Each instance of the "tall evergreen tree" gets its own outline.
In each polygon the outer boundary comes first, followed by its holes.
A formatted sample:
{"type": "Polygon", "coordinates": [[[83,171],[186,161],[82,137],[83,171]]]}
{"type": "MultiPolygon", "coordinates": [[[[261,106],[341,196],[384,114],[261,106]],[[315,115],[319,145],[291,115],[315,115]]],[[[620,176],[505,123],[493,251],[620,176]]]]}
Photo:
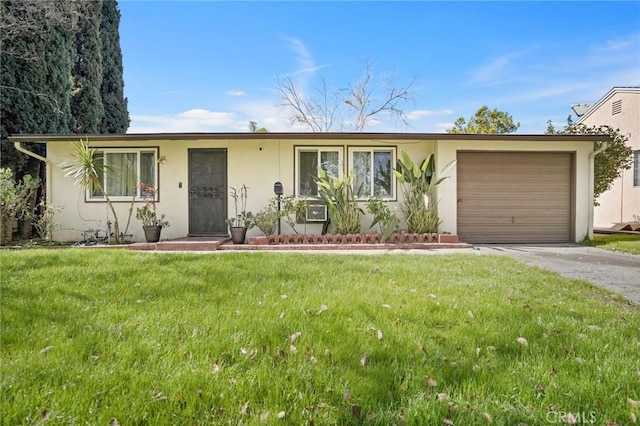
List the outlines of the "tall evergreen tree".
{"type": "MultiPolygon", "coordinates": [[[[67,123],[70,115],[69,102],[70,89],[69,74],[71,64],[70,51],[71,32],[70,27],[46,20],[45,15],[41,14],[28,20],[34,25],[38,21],[39,31],[23,31],[14,33],[10,39],[3,33],[0,67],[0,115],[2,143],[2,164],[18,170],[24,169],[31,159],[16,152],[6,139],[9,134],[26,133],[64,133],[69,131],[67,123]]],[[[2,14],[7,16],[25,14],[24,3],[4,1],[2,5],[2,14]]],[[[33,146],[36,152],[44,154],[44,147],[33,146]]]]}
{"type": "Polygon", "coordinates": [[[124,87],[122,57],[119,32],[120,13],[118,9],[116,0],[103,0],[102,9],[102,18],[100,28],[102,47],[102,80],[100,91],[104,113],[99,129],[99,133],[125,133],[129,126],[128,102],[124,95],[124,87]]]}
{"type": "MultiPolygon", "coordinates": [[[[8,135],[23,133],[94,133],[125,132],[129,124],[127,101],[123,95],[122,60],[118,30],[120,16],[116,0],[101,0],[81,2],[74,0],[1,0],[0,6],[0,108],[1,167],[12,167],[18,180],[26,173],[44,179],[41,161],[17,152],[7,139],[8,135]]],[[[45,146],[34,144],[28,148],[41,155],[45,155],[45,146]]],[[[22,237],[29,237],[31,227],[26,224],[22,237]]]]}
{"type": "Polygon", "coordinates": [[[102,13],[102,1],[83,2],[84,19],[79,21],[75,39],[75,57],[73,66],[71,70],[72,86],[70,108],[71,106],[72,120],[70,125],[72,133],[97,133],[104,114],[100,92],[100,88],[102,80],[102,61],[101,50],[102,44],[100,34],[100,24],[102,13]]]}

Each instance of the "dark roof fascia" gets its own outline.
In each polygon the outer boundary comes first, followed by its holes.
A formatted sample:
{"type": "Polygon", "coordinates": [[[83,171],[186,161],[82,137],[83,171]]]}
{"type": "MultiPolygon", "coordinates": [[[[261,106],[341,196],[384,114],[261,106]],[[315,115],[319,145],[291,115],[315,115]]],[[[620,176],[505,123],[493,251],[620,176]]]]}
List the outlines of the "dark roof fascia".
{"type": "Polygon", "coordinates": [[[419,140],[442,141],[521,141],[544,142],[550,141],[565,142],[591,142],[609,139],[609,135],[556,135],[522,134],[462,134],[440,133],[326,133],[273,133],[163,133],[131,134],[97,134],[91,135],[69,134],[20,134],[7,137],[10,142],[18,142],[49,143],[56,142],[74,142],[87,139],[92,142],[109,141],[151,141],[174,140],[283,140],[289,139],[306,140],[390,140],[419,140]]]}

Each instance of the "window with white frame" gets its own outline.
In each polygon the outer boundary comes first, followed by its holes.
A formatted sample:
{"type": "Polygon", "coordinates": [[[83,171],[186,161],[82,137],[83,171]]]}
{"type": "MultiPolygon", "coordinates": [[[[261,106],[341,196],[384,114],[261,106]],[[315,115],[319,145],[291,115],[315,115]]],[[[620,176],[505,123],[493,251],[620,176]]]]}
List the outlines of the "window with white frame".
{"type": "Polygon", "coordinates": [[[358,147],[351,147],[349,150],[349,167],[354,176],[354,189],[359,192],[360,198],[368,198],[377,197],[385,199],[391,199],[395,198],[396,188],[396,180],[394,176],[394,167],[396,159],[396,153],[395,148],[380,148],[358,147]]]}
{"type": "MultiPolygon", "coordinates": [[[[158,152],[157,148],[97,148],[97,155],[105,167],[104,173],[100,173],[99,177],[103,188],[109,198],[115,201],[126,199],[128,201],[133,197],[141,199],[149,195],[142,193],[141,183],[157,188],[158,176],[158,168],[157,164],[158,152]]],[[[103,193],[96,188],[92,188],[89,192],[89,199],[93,201],[104,200],[103,193]]]]}
{"type": "Polygon", "coordinates": [[[640,150],[635,150],[637,151],[634,151],[634,182],[634,186],[639,187],[640,187],[640,150]]]}
{"type": "Polygon", "coordinates": [[[316,182],[318,175],[318,167],[320,167],[328,174],[338,177],[342,176],[341,166],[342,162],[342,149],[339,147],[296,147],[296,192],[298,196],[314,196],[318,194],[318,190],[316,182]]]}

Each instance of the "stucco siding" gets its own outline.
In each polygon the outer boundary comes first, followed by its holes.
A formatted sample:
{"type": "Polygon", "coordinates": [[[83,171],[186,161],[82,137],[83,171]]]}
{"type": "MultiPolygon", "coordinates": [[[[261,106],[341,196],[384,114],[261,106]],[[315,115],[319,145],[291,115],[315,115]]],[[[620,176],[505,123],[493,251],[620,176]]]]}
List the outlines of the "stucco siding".
{"type": "MultiPolygon", "coordinates": [[[[634,152],[640,150],[640,88],[615,88],[578,121],[588,126],[607,125],[618,130],[629,138],[627,143],[634,152]],[[620,107],[620,112],[614,115],[614,103],[620,107]]],[[[607,228],[616,223],[640,220],[640,186],[634,186],[633,168],[624,170],[621,177],[615,180],[610,189],[597,198],[598,205],[594,211],[594,227],[599,228],[607,228]]]]}
{"type": "MultiPolygon", "coordinates": [[[[429,140],[385,140],[375,141],[326,139],[328,140],[278,139],[181,140],[123,141],[113,140],[90,143],[94,147],[108,148],[115,147],[159,147],[158,157],[164,157],[164,162],[159,165],[158,187],[159,191],[158,212],[165,214],[171,226],[162,230],[162,239],[182,238],[189,233],[188,212],[189,195],[188,182],[188,150],[202,148],[223,148],[227,150],[227,187],[241,187],[244,183],[248,188],[247,210],[256,212],[263,208],[274,195],[272,186],[278,181],[284,185],[284,196],[294,194],[294,178],[295,146],[335,146],[344,148],[345,156],[348,148],[359,146],[394,147],[398,156],[403,149],[417,162],[421,161],[434,151],[434,142],[429,140]]],[[[64,206],[64,211],[56,216],[58,226],[53,239],[71,241],[80,240],[84,231],[91,229],[106,229],[106,220],[114,220],[105,202],[86,202],[84,193],[78,186],[72,186],[71,178],[65,178],[63,170],[59,166],[63,161],[71,159],[71,142],[57,141],[47,145],[47,157],[51,165],[49,202],[58,206],[64,206]]],[[[141,206],[143,202],[135,202],[130,224],[127,233],[133,234],[133,241],[142,241],[144,237],[140,222],[135,219],[135,208],[141,206]]],[[[115,203],[121,230],[123,233],[128,219],[130,202],[115,203]]],[[[298,228],[310,233],[319,233],[323,227],[321,223],[309,223],[298,228]]],[[[396,199],[390,201],[389,206],[395,210],[401,197],[401,189],[398,185],[396,199]]],[[[366,216],[362,223],[362,232],[368,231],[372,219],[366,216]]],[[[233,199],[228,199],[228,218],[234,215],[233,199]]],[[[283,221],[282,233],[292,232],[283,221]]],[[[255,227],[248,235],[259,235],[260,231],[255,227]]],[[[366,210],[366,203],[362,202],[361,207],[366,210]]]]}

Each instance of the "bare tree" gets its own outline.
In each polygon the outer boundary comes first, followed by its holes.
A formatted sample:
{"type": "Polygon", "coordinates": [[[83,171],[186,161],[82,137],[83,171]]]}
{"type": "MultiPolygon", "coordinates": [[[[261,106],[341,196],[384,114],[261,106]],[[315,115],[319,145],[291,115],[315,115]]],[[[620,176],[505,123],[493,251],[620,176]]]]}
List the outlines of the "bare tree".
{"type": "Polygon", "coordinates": [[[333,93],[329,93],[325,79],[321,79],[321,85],[317,91],[316,96],[306,97],[300,88],[299,89],[289,77],[285,77],[277,81],[277,89],[280,94],[280,101],[277,106],[288,110],[289,116],[290,124],[301,124],[307,127],[314,132],[327,132],[331,130],[334,123],[334,119],[339,107],[339,99],[341,94],[339,89],[335,89],[333,93]]]}
{"type": "Polygon", "coordinates": [[[325,132],[334,131],[336,126],[341,131],[348,131],[361,132],[376,119],[382,115],[387,114],[399,121],[406,126],[410,126],[401,107],[403,103],[414,100],[412,89],[414,80],[408,85],[404,87],[397,87],[395,80],[387,76],[377,78],[373,71],[373,62],[367,62],[363,75],[358,81],[345,88],[329,88],[325,79],[322,79],[314,96],[307,96],[288,76],[278,80],[276,88],[280,96],[278,106],[289,111],[290,124],[302,124],[314,132],[325,132]]]}

